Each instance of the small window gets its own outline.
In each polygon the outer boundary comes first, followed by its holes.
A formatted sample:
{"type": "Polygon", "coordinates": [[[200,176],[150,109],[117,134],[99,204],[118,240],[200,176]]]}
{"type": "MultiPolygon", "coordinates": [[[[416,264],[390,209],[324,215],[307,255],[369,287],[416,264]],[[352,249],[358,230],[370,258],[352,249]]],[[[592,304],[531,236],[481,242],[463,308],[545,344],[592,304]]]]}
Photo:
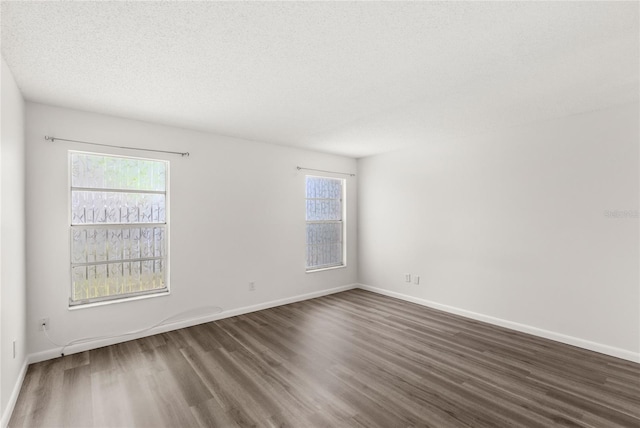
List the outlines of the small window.
{"type": "Polygon", "coordinates": [[[168,245],[167,236],[167,178],[168,162],[162,161],[84,153],[70,152],[71,266],[71,306],[143,295],[167,292],[168,245]]]}
{"type": "Polygon", "coordinates": [[[345,183],[343,179],[310,176],[306,176],[306,270],[310,271],[335,267],[345,266],[344,233],[344,216],[345,212],[344,195],[345,183]]]}

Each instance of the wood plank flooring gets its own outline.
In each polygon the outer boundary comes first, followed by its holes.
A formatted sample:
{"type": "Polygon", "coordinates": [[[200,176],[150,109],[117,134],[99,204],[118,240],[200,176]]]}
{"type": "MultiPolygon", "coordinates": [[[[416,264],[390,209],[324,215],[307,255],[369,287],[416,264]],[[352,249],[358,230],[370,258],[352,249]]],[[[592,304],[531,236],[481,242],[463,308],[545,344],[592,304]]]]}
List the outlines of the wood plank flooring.
{"type": "Polygon", "coordinates": [[[30,365],[9,426],[14,427],[198,427],[271,426],[312,427],[542,427],[559,426],[582,427],[640,427],[640,365],[490,325],[361,290],[355,290],[283,306],[30,365]]]}

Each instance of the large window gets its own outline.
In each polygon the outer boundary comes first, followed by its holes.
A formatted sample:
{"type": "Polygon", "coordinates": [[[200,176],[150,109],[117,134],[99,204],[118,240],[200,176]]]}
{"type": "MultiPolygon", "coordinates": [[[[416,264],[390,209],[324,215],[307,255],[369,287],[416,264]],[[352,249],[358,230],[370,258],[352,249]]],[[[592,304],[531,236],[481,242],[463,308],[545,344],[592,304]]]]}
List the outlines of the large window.
{"type": "Polygon", "coordinates": [[[168,261],[167,228],[167,162],[162,161],[74,152],[70,152],[71,214],[71,288],[70,306],[168,291],[167,276],[168,261]]]}
{"type": "Polygon", "coordinates": [[[306,267],[307,271],[343,266],[345,265],[344,258],[345,253],[344,244],[344,216],[345,212],[344,197],[345,180],[325,177],[306,176],[306,267]]]}

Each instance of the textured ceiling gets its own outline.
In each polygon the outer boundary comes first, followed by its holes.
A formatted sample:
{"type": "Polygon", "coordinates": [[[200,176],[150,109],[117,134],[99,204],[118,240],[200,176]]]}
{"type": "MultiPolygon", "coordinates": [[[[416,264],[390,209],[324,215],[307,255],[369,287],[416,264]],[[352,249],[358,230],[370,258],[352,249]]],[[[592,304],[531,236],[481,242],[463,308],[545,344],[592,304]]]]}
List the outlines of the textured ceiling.
{"type": "Polygon", "coordinates": [[[2,2],[2,53],[27,100],[196,129],[237,137],[360,157],[414,145],[638,101],[639,83],[639,2],[258,2],[2,2]]]}

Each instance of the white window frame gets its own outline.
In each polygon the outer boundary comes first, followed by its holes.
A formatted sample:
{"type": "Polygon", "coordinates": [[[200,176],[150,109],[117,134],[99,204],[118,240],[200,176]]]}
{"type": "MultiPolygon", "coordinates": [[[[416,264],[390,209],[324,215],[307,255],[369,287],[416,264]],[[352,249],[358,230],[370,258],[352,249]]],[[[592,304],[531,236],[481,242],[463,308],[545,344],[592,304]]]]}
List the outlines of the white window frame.
{"type": "Polygon", "coordinates": [[[330,265],[306,266],[306,256],[305,258],[305,265],[306,273],[311,273],[343,268],[347,267],[347,197],[346,199],[347,179],[332,176],[312,175],[305,175],[305,226],[305,255],[308,247],[306,235],[306,225],[312,223],[341,223],[342,227],[342,259],[340,264],[330,265]],[[306,221],[306,202],[309,198],[306,197],[306,182],[307,178],[316,178],[337,180],[341,182],[341,197],[342,219],[338,221],[336,220],[322,220],[306,221]]]}
{"type": "MultiPolygon", "coordinates": [[[[69,252],[69,309],[77,309],[115,303],[169,295],[170,291],[170,200],[169,192],[170,162],[162,159],[129,156],[106,153],[68,150],[68,198],[69,252]],[[73,239],[73,229],[91,228],[102,229],[114,229],[132,227],[164,227],[165,243],[164,272],[164,287],[156,289],[78,300],[73,300],[74,289],[73,284],[73,267],[81,265],[95,265],[108,264],[107,262],[85,263],[72,263],[73,239]],[[147,191],[116,189],[103,189],[72,187],[72,154],[99,156],[104,156],[116,158],[161,162],[165,164],[165,191],[147,191]],[[116,192],[159,194],[165,194],[165,223],[109,223],[73,224],[72,204],[73,190],[78,191],[116,192]]],[[[155,260],[161,258],[140,258],[133,261],[155,260]]]]}

